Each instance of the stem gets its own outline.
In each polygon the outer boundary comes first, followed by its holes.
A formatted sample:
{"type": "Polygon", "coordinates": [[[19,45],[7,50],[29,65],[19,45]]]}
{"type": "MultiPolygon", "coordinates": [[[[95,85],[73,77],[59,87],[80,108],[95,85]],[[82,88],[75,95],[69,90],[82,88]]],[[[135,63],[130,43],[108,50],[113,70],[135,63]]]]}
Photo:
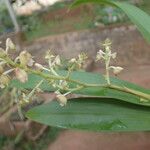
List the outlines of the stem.
{"type": "Polygon", "coordinates": [[[105,64],[106,76],[106,80],[108,85],[110,85],[110,79],[109,72],[109,68],[111,56],[109,53],[111,53],[109,45],[108,48],[106,45],[105,52],[105,64]]]}
{"type": "Polygon", "coordinates": [[[149,100],[150,100],[150,95],[148,94],[146,94],[142,92],[131,89],[130,89],[126,87],[122,87],[114,85],[113,86],[112,84],[108,86],[108,88],[113,89],[124,92],[132,94],[136,96],[140,96],[138,97],[143,98],[149,100]]]}
{"type": "Polygon", "coordinates": [[[43,82],[45,80],[41,80],[32,90],[27,97],[28,100],[30,100],[30,99],[33,95],[35,92],[40,86],[43,82]]]}
{"type": "Polygon", "coordinates": [[[110,85],[110,81],[109,72],[109,65],[110,59],[109,57],[106,63],[106,80],[108,85],[110,85]]]}
{"type": "MultiPolygon", "coordinates": [[[[55,80],[63,80],[69,82],[74,83],[80,86],[79,90],[80,89],[81,89],[89,87],[97,87],[113,89],[119,91],[121,91],[127,93],[132,94],[139,97],[140,98],[146,99],[150,101],[150,94],[146,94],[142,92],[127,88],[128,87],[115,86],[117,85],[110,84],[110,79],[108,78],[109,76],[109,70],[106,71],[107,79],[107,84],[90,84],[81,82],[77,80],[73,80],[73,79],[67,77],[67,78],[63,76],[57,76],[51,75],[41,72],[37,70],[33,70],[29,68],[25,67],[22,66],[18,64],[13,62],[9,57],[6,57],[2,59],[4,60],[10,65],[15,68],[17,68],[17,67],[26,71],[26,72],[41,76],[42,77],[46,80],[48,81],[55,80]]],[[[107,63],[106,67],[110,66],[107,63]]],[[[107,69],[109,69],[108,67],[107,69]]]]}

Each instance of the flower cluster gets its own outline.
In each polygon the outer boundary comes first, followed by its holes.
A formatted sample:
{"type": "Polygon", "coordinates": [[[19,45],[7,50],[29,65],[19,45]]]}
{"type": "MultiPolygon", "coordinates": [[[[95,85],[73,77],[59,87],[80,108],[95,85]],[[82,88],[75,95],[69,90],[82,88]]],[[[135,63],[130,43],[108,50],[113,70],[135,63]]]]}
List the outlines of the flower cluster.
{"type": "Polygon", "coordinates": [[[77,58],[73,58],[69,61],[70,67],[70,69],[74,70],[72,69],[77,70],[78,70],[82,68],[86,59],[88,58],[86,54],[84,53],[80,53],[82,54],[79,54],[77,58]]]}
{"type": "Polygon", "coordinates": [[[9,72],[10,74],[13,70],[14,69],[10,69],[6,71],[5,72],[5,68],[7,67],[7,62],[4,60],[2,58],[7,56],[9,52],[14,51],[15,51],[16,47],[15,46],[11,40],[11,39],[8,38],[6,41],[6,47],[5,51],[3,48],[0,48],[0,88],[4,88],[9,84],[10,80],[9,72]]]}
{"type": "MultiPolygon", "coordinates": [[[[57,90],[55,92],[57,100],[60,102],[61,106],[65,105],[67,100],[66,96],[76,89],[77,91],[80,86],[74,87],[70,87],[70,86],[67,81],[70,77],[70,73],[74,70],[76,70],[81,69],[87,57],[87,55],[83,54],[85,53],[79,54],[77,58],[72,58],[72,59],[68,61],[68,73],[66,77],[62,76],[58,73],[58,69],[62,66],[62,62],[59,55],[54,55],[51,50],[46,51],[45,59],[47,63],[47,66],[43,66],[43,65],[38,63],[34,60],[32,55],[27,51],[21,51],[19,55],[15,58],[11,58],[10,52],[16,50],[15,46],[11,40],[12,39],[7,39],[6,42],[6,48],[5,50],[1,48],[0,49],[0,88],[5,88],[14,77],[20,81],[20,82],[24,83],[28,81],[28,73],[33,73],[40,75],[46,80],[50,83],[53,88],[57,90]]],[[[40,85],[41,85],[43,81],[42,79],[32,91],[27,93],[23,92],[22,91],[21,98],[22,99],[20,102],[21,104],[30,102],[30,100],[34,94],[38,91],[42,91],[38,89],[40,89],[40,85]]]]}
{"type": "MultiPolygon", "coordinates": [[[[66,96],[74,91],[78,90],[82,88],[83,88],[83,84],[79,84],[79,82],[77,82],[75,86],[70,86],[70,78],[72,71],[82,69],[83,66],[85,62],[88,57],[85,53],[82,53],[77,56],[77,58],[73,58],[69,60],[68,61],[68,65],[67,74],[63,76],[59,72],[60,68],[63,64],[61,59],[59,55],[54,55],[51,50],[46,51],[45,59],[47,63],[47,66],[42,66],[44,65],[40,64],[34,60],[32,55],[27,51],[23,51],[15,58],[11,58],[11,57],[10,53],[15,51],[16,48],[11,39],[7,39],[6,42],[6,48],[5,50],[1,48],[0,49],[0,88],[5,88],[14,77],[20,81],[20,82],[24,83],[28,81],[28,73],[33,73],[39,75],[44,79],[38,83],[32,91],[28,92],[23,92],[19,95],[21,95],[22,102],[21,100],[20,103],[26,103],[30,102],[35,93],[40,92],[42,92],[41,91],[40,87],[44,80],[48,81],[49,84],[56,90],[55,92],[57,100],[59,101],[61,106],[63,106],[67,103],[67,99],[66,96]]],[[[107,38],[104,43],[102,45],[104,48],[104,50],[99,50],[97,53],[96,57],[96,61],[104,60],[105,64],[106,73],[105,77],[108,84],[109,85],[110,85],[110,81],[109,72],[111,69],[116,76],[119,73],[123,70],[123,68],[118,66],[110,66],[110,62],[111,58],[114,59],[116,58],[116,53],[112,53],[111,48],[111,41],[107,38]]]]}
{"type": "Polygon", "coordinates": [[[112,53],[111,48],[111,44],[112,44],[110,40],[108,39],[106,39],[102,45],[104,48],[104,50],[99,50],[97,53],[96,57],[96,61],[103,60],[105,63],[106,74],[105,77],[108,84],[110,84],[109,70],[110,71],[111,69],[115,75],[118,75],[123,69],[122,67],[118,66],[110,66],[111,57],[113,59],[115,59],[117,54],[116,52],[114,53],[112,53]]]}

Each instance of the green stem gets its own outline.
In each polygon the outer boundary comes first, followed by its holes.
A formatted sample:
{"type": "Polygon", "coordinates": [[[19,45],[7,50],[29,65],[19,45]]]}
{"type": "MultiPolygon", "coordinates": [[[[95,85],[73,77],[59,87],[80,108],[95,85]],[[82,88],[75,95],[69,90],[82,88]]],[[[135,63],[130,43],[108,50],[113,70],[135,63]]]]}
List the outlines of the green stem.
{"type": "Polygon", "coordinates": [[[112,85],[112,84],[108,86],[108,88],[113,89],[124,92],[132,94],[136,96],[140,96],[138,97],[145,99],[150,100],[150,95],[148,94],[146,94],[142,92],[131,89],[130,89],[126,87],[122,87],[114,85],[112,85]]]}
{"type": "Polygon", "coordinates": [[[106,65],[106,80],[108,85],[110,85],[110,81],[109,72],[109,62],[107,62],[106,65]]]}
{"type": "Polygon", "coordinates": [[[146,99],[150,101],[150,94],[146,94],[142,92],[131,89],[124,87],[118,86],[111,84],[90,84],[81,82],[77,80],[73,80],[73,79],[67,77],[67,78],[63,76],[55,76],[44,73],[40,71],[29,69],[31,68],[24,67],[18,64],[13,62],[9,57],[4,57],[6,58],[3,58],[8,64],[15,68],[17,67],[26,71],[26,72],[38,75],[42,77],[46,80],[48,81],[55,80],[63,80],[69,82],[74,83],[80,86],[81,88],[81,89],[89,87],[97,87],[106,88],[113,89],[119,91],[121,91],[127,93],[132,94],[139,97],[140,98],[146,99]]]}

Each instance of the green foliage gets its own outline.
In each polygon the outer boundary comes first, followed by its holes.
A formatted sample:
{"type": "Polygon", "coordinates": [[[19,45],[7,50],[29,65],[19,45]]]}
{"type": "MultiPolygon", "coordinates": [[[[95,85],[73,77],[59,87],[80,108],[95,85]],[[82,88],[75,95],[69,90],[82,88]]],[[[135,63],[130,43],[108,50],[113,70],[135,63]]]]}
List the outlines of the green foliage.
{"type": "Polygon", "coordinates": [[[97,99],[99,98],[80,98],[76,99],[73,99],[68,102],[67,106],[63,107],[60,108],[60,107],[56,101],[34,108],[27,113],[27,117],[32,118],[32,120],[48,125],[60,127],[64,128],[75,129],[85,130],[114,132],[115,131],[149,131],[150,129],[149,124],[150,126],[150,109],[147,107],[140,106],[131,104],[124,102],[117,101],[113,99],[105,98],[97,99]]]}
{"type": "Polygon", "coordinates": [[[10,18],[9,14],[4,4],[2,3],[0,3],[0,34],[4,34],[2,33],[7,32],[13,31],[13,25],[10,18]]]}
{"type": "MultiPolygon", "coordinates": [[[[114,98],[114,99],[128,102],[140,105],[150,106],[150,101],[144,102],[139,99],[141,98],[132,94],[123,92],[108,88],[96,87],[89,87],[75,92],[77,93],[75,94],[79,94],[91,96],[108,97],[114,98]]],[[[82,72],[73,72],[70,78],[76,81],[77,81],[88,84],[106,84],[106,81],[103,75],[98,74],[94,73],[82,72]]],[[[148,95],[150,95],[150,90],[146,89],[143,88],[137,85],[115,78],[111,78],[111,84],[118,86],[124,87],[130,89],[140,92],[142,92],[148,95]]],[[[11,86],[14,87],[14,86],[18,88],[33,89],[40,80],[42,80],[42,77],[35,75],[31,74],[29,77],[29,81],[24,84],[23,84],[18,81],[17,80],[13,81],[11,86]]],[[[49,83],[45,81],[41,86],[40,88],[45,91],[55,91],[55,90],[49,83]]],[[[65,76],[67,72],[65,71],[59,71],[59,74],[65,76]]],[[[72,87],[74,87],[77,85],[71,83],[72,87]]]]}
{"type": "Polygon", "coordinates": [[[59,128],[53,127],[49,128],[48,128],[45,133],[44,133],[40,139],[39,138],[37,143],[37,141],[28,140],[23,137],[16,143],[15,140],[15,138],[3,136],[4,135],[0,135],[0,149],[9,149],[9,148],[17,150],[42,150],[47,148],[51,141],[52,142],[53,142],[61,131],[63,131],[59,128]]]}
{"type": "Polygon", "coordinates": [[[23,21],[23,19],[20,20],[20,22],[26,22],[27,23],[22,23],[24,31],[26,31],[25,34],[28,40],[31,40],[45,36],[50,35],[58,34],[63,33],[70,31],[79,30],[87,28],[91,28],[92,21],[91,17],[86,14],[82,14],[82,15],[76,18],[72,18],[64,19],[64,21],[62,17],[61,19],[57,18],[52,20],[47,20],[47,22],[45,22],[42,20],[42,16],[37,16],[34,18],[33,16],[27,17],[21,17],[26,19],[23,21]],[[36,22],[33,20],[37,20],[36,22]],[[60,27],[61,24],[61,29],[60,27]],[[29,19],[30,18],[32,19],[29,19]]]}
{"type": "Polygon", "coordinates": [[[28,16],[18,16],[18,18],[17,18],[21,27],[23,28],[21,29],[25,32],[32,32],[33,30],[37,31],[41,25],[42,23],[41,18],[40,18],[38,13],[33,13],[32,15],[28,16]]]}
{"type": "MultiPolygon", "coordinates": [[[[98,131],[146,131],[150,130],[149,127],[150,122],[149,117],[150,111],[149,106],[150,108],[150,101],[141,101],[140,97],[132,94],[119,91],[113,89],[96,87],[96,88],[90,87],[92,88],[88,88],[81,90],[75,92],[78,94],[89,96],[95,96],[90,98],[86,98],[70,99],[65,107],[59,106],[58,102],[55,101],[48,104],[39,106],[32,109],[26,114],[28,118],[41,123],[48,125],[66,128],[76,129],[98,131]]],[[[106,82],[103,76],[98,74],[89,73],[83,72],[73,72],[70,78],[87,84],[105,84],[106,82]]],[[[138,92],[142,92],[150,96],[150,90],[140,87],[131,83],[114,78],[111,78],[111,84],[123,87],[134,90],[138,92]]],[[[34,75],[30,75],[28,83],[24,84],[15,81],[12,84],[13,88],[15,85],[18,89],[19,87],[30,89],[34,88],[37,82],[43,78],[34,75]]],[[[46,91],[56,91],[45,81],[40,88],[46,91]]],[[[58,73],[65,76],[67,72],[63,71],[58,72],[58,73]]],[[[76,84],[71,84],[73,88],[76,84]]]]}
{"type": "Polygon", "coordinates": [[[102,23],[100,24],[108,25],[118,23],[123,23],[127,21],[127,17],[126,16],[119,8],[113,7],[105,7],[100,5],[96,5],[94,11],[95,17],[96,15],[95,19],[95,23],[102,23]]]}
{"type": "Polygon", "coordinates": [[[140,9],[135,6],[132,5],[124,2],[121,2],[109,0],[77,0],[77,2],[76,0],[72,6],[73,8],[73,6],[77,6],[85,3],[90,3],[88,2],[92,3],[105,4],[118,7],[123,10],[130,19],[137,27],[138,29],[142,34],[145,39],[150,42],[150,16],[140,9]]]}

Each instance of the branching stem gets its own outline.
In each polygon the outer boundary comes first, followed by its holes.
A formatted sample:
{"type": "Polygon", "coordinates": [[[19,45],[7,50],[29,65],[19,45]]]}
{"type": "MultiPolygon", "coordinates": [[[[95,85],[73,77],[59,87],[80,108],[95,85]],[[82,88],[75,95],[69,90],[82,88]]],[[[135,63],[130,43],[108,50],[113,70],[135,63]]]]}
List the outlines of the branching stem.
{"type": "MultiPolygon", "coordinates": [[[[91,84],[80,82],[82,81],[72,79],[64,76],[60,76],[60,75],[58,76],[50,75],[40,71],[31,69],[26,67],[24,67],[14,62],[7,56],[3,57],[2,59],[5,61],[11,66],[15,68],[17,68],[17,67],[26,71],[26,72],[41,76],[43,78],[48,81],[57,80],[63,80],[68,82],[77,84],[80,87],[74,90],[75,91],[80,90],[85,88],[92,87],[113,89],[119,91],[120,91],[131,94],[150,101],[150,94],[146,94],[142,92],[127,88],[127,87],[110,84],[110,80],[108,78],[107,82],[108,80],[107,84],[91,84]]],[[[108,70],[107,74],[109,72],[108,70]]],[[[108,76],[109,78],[109,73],[108,76]]]]}

